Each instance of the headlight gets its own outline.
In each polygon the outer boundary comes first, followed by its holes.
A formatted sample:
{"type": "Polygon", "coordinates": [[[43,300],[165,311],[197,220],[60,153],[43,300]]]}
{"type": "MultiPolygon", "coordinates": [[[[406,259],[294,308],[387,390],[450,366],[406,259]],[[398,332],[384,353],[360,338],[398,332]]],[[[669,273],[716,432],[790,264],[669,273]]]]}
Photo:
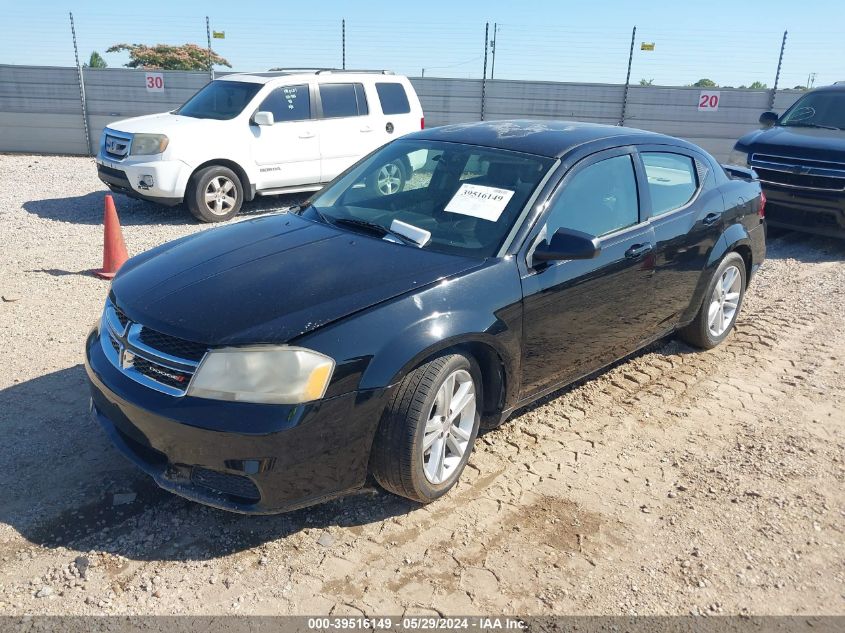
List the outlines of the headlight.
{"type": "Polygon", "coordinates": [[[336,363],[333,359],[313,351],[301,348],[281,346],[277,347],[262,346],[249,348],[225,348],[209,352],[200,364],[186,393],[190,396],[222,400],[262,403],[293,404],[308,402],[322,398],[330,381],[336,363]]]}
{"type": "Polygon", "coordinates": [[[164,152],[168,145],[169,141],[168,136],[159,134],[136,134],[133,136],[130,153],[132,155],[149,155],[158,154],[164,152]]]}
{"type": "Polygon", "coordinates": [[[748,167],[748,152],[743,151],[735,149],[730,152],[727,162],[727,164],[740,166],[744,167],[748,167]]]}

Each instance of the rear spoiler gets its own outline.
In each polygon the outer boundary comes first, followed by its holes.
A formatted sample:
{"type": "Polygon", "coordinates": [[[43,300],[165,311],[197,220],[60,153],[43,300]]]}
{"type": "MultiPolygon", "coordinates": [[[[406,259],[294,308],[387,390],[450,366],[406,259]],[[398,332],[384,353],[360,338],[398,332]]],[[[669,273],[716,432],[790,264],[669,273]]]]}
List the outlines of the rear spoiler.
{"type": "Polygon", "coordinates": [[[758,180],[758,175],[752,168],[735,165],[723,164],[721,165],[729,177],[750,181],[758,180]]]}

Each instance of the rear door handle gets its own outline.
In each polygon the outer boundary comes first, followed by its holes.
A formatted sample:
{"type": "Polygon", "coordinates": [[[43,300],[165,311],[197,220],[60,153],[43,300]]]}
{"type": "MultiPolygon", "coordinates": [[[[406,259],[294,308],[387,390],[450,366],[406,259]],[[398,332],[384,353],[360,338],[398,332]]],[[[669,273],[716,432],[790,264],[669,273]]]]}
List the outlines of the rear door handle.
{"type": "Polygon", "coordinates": [[[708,225],[712,225],[716,223],[720,218],[720,214],[716,213],[709,213],[702,220],[703,224],[708,225]]]}
{"type": "Polygon", "coordinates": [[[365,126],[360,129],[361,132],[372,132],[373,130],[373,128],[369,126],[365,126]]]}
{"type": "Polygon", "coordinates": [[[652,251],[654,246],[650,243],[645,243],[643,244],[636,244],[630,247],[625,253],[625,257],[631,259],[635,259],[640,257],[652,251]]]}
{"type": "Polygon", "coordinates": [[[307,139],[308,138],[312,138],[316,135],[312,132],[304,132],[299,135],[299,138],[307,139]]]}

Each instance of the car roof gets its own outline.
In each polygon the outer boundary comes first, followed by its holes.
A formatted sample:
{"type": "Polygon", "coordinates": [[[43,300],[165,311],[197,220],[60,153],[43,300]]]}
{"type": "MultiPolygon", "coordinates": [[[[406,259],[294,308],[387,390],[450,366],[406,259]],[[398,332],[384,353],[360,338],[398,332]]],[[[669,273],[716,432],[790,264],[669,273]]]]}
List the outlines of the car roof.
{"type": "Polygon", "coordinates": [[[458,124],[432,128],[410,134],[403,138],[454,142],[510,150],[559,159],[581,145],[606,141],[613,141],[610,145],[644,144],[648,143],[667,144],[690,148],[696,147],[676,138],[652,132],[626,127],[567,121],[537,120],[502,120],[485,122],[458,124]]]}
{"type": "Polygon", "coordinates": [[[287,83],[294,81],[305,81],[315,76],[319,78],[335,78],[339,76],[347,80],[361,80],[366,77],[380,76],[404,79],[403,75],[396,75],[390,71],[382,70],[303,69],[285,69],[277,71],[270,71],[263,73],[232,73],[215,77],[216,80],[234,81],[265,84],[277,81],[287,83]]]}

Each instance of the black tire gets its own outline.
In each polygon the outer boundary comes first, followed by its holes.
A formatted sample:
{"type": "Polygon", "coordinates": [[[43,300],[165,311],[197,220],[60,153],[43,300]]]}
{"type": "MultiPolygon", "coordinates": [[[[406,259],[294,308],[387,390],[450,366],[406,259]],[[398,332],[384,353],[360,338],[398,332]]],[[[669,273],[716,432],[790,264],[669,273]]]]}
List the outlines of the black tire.
{"type": "Polygon", "coordinates": [[[240,178],[231,169],[217,165],[212,165],[196,172],[190,179],[186,190],[185,201],[188,208],[195,217],[202,222],[220,222],[229,220],[237,214],[241,208],[244,197],[244,190],[240,178]],[[213,180],[220,184],[228,181],[233,187],[227,191],[229,195],[222,198],[219,202],[209,203],[206,199],[206,192],[214,188],[213,180]],[[233,203],[227,200],[234,190],[233,203]]]}
{"type": "Polygon", "coordinates": [[[376,191],[378,195],[385,196],[393,195],[402,191],[407,183],[409,171],[404,161],[397,159],[376,169],[369,179],[369,186],[376,191]]]}
{"type": "Polygon", "coordinates": [[[735,251],[725,256],[711,278],[705,290],[703,301],[698,313],[692,322],[678,332],[680,338],[691,345],[704,349],[712,349],[721,343],[731,332],[741,309],[747,282],[747,277],[745,260],[735,251]],[[727,326],[721,334],[715,335],[709,327],[710,308],[716,287],[726,270],[733,266],[739,273],[740,283],[739,296],[736,308],[727,326]]]}
{"type": "Polygon", "coordinates": [[[482,384],[480,372],[474,360],[460,354],[449,354],[427,362],[410,373],[402,380],[384,414],[377,431],[371,456],[370,469],[377,482],[388,491],[421,503],[428,503],[442,496],[455,485],[470,456],[478,431],[480,419],[478,408],[482,400],[482,384]],[[427,422],[434,411],[438,391],[448,377],[461,369],[470,375],[475,389],[475,412],[465,451],[460,461],[446,479],[440,483],[433,483],[425,473],[426,461],[422,447],[427,422]]]}

